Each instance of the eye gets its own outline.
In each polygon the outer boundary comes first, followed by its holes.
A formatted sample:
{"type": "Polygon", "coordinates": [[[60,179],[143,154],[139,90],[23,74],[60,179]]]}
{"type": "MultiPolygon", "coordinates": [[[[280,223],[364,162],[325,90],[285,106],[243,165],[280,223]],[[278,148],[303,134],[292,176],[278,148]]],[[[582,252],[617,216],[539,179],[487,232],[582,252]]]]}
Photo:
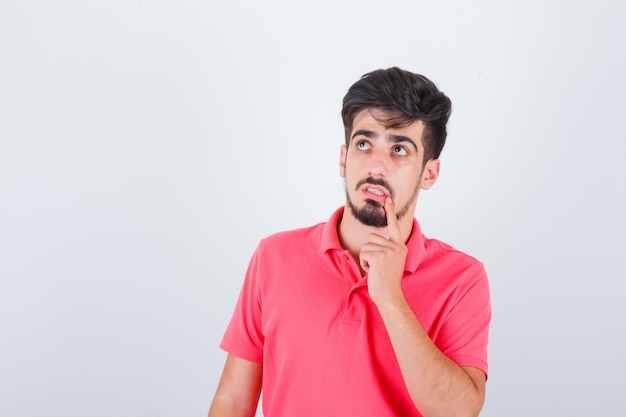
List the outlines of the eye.
{"type": "Polygon", "coordinates": [[[400,156],[404,156],[408,155],[408,152],[406,148],[402,146],[398,145],[397,145],[392,148],[394,154],[400,156]]]}
{"type": "Polygon", "coordinates": [[[370,149],[371,146],[370,146],[369,142],[365,141],[360,141],[356,143],[356,145],[357,149],[363,151],[370,149]]]}

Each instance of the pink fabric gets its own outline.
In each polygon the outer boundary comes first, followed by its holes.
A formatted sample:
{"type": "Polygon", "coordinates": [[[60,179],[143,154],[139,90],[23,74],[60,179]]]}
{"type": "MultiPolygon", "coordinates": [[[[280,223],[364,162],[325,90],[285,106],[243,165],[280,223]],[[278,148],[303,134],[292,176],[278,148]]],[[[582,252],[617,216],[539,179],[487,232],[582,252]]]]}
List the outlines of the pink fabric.
{"type": "MultiPolygon", "coordinates": [[[[406,389],[389,339],[381,318],[367,291],[367,278],[362,278],[357,264],[348,252],[341,248],[337,234],[337,223],[344,211],[340,207],[328,221],[309,228],[279,233],[261,241],[251,260],[236,308],[220,346],[229,353],[247,360],[263,363],[263,409],[265,417],[314,416],[420,416],[406,389]]],[[[487,373],[487,351],[488,331],[491,314],[487,276],[480,262],[439,241],[425,238],[421,233],[418,223],[414,221],[403,281],[403,290],[415,314],[436,345],[457,364],[476,367],[487,373]]]]}

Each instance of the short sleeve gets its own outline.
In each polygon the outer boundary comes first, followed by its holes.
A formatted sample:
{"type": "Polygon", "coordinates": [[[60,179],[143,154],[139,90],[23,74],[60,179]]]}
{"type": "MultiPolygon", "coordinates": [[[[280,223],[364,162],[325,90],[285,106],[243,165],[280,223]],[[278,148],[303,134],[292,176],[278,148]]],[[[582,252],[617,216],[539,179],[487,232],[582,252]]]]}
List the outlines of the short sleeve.
{"type": "Polygon", "coordinates": [[[220,344],[220,348],[242,359],[260,363],[263,359],[264,336],[262,330],[262,313],[260,272],[261,256],[260,251],[258,247],[251,258],[235,309],[220,344]]]}
{"type": "Polygon", "coordinates": [[[441,330],[438,346],[447,356],[460,366],[471,366],[481,369],[487,376],[488,370],[487,350],[491,317],[490,291],[487,275],[482,263],[478,262],[465,271],[465,276],[460,285],[454,303],[447,316],[441,330]]]}

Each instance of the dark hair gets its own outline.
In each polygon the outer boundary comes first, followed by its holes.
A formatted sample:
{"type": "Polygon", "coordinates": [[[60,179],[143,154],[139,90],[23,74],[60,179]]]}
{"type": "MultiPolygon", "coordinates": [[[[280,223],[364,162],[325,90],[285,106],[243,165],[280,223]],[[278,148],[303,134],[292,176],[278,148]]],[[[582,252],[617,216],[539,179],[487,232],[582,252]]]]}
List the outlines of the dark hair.
{"type": "Polygon", "coordinates": [[[346,145],[349,145],[354,118],[361,110],[372,108],[380,110],[386,114],[384,120],[379,120],[388,128],[396,128],[406,126],[418,120],[424,122],[425,126],[422,141],[425,150],[424,163],[431,159],[438,158],[444,146],[447,135],[446,125],[451,112],[451,101],[446,95],[438,90],[434,83],[424,76],[393,67],[388,69],[380,69],[366,74],[358,81],[351,86],[343,100],[342,116],[345,132],[346,145]]]}

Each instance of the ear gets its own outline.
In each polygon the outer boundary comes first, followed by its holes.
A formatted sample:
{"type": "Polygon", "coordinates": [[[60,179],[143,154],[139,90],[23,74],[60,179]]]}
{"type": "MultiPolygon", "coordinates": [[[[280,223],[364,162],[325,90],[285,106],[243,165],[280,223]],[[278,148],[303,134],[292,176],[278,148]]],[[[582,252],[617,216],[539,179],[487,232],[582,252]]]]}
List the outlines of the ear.
{"type": "Polygon", "coordinates": [[[347,158],[347,146],[345,145],[341,145],[340,150],[340,159],[339,163],[340,169],[340,176],[344,178],[345,178],[346,156],[347,158]]]}
{"type": "Polygon", "coordinates": [[[440,159],[430,159],[426,164],[423,170],[421,182],[421,188],[425,190],[429,189],[433,186],[437,179],[439,175],[440,169],[440,159]]]}

